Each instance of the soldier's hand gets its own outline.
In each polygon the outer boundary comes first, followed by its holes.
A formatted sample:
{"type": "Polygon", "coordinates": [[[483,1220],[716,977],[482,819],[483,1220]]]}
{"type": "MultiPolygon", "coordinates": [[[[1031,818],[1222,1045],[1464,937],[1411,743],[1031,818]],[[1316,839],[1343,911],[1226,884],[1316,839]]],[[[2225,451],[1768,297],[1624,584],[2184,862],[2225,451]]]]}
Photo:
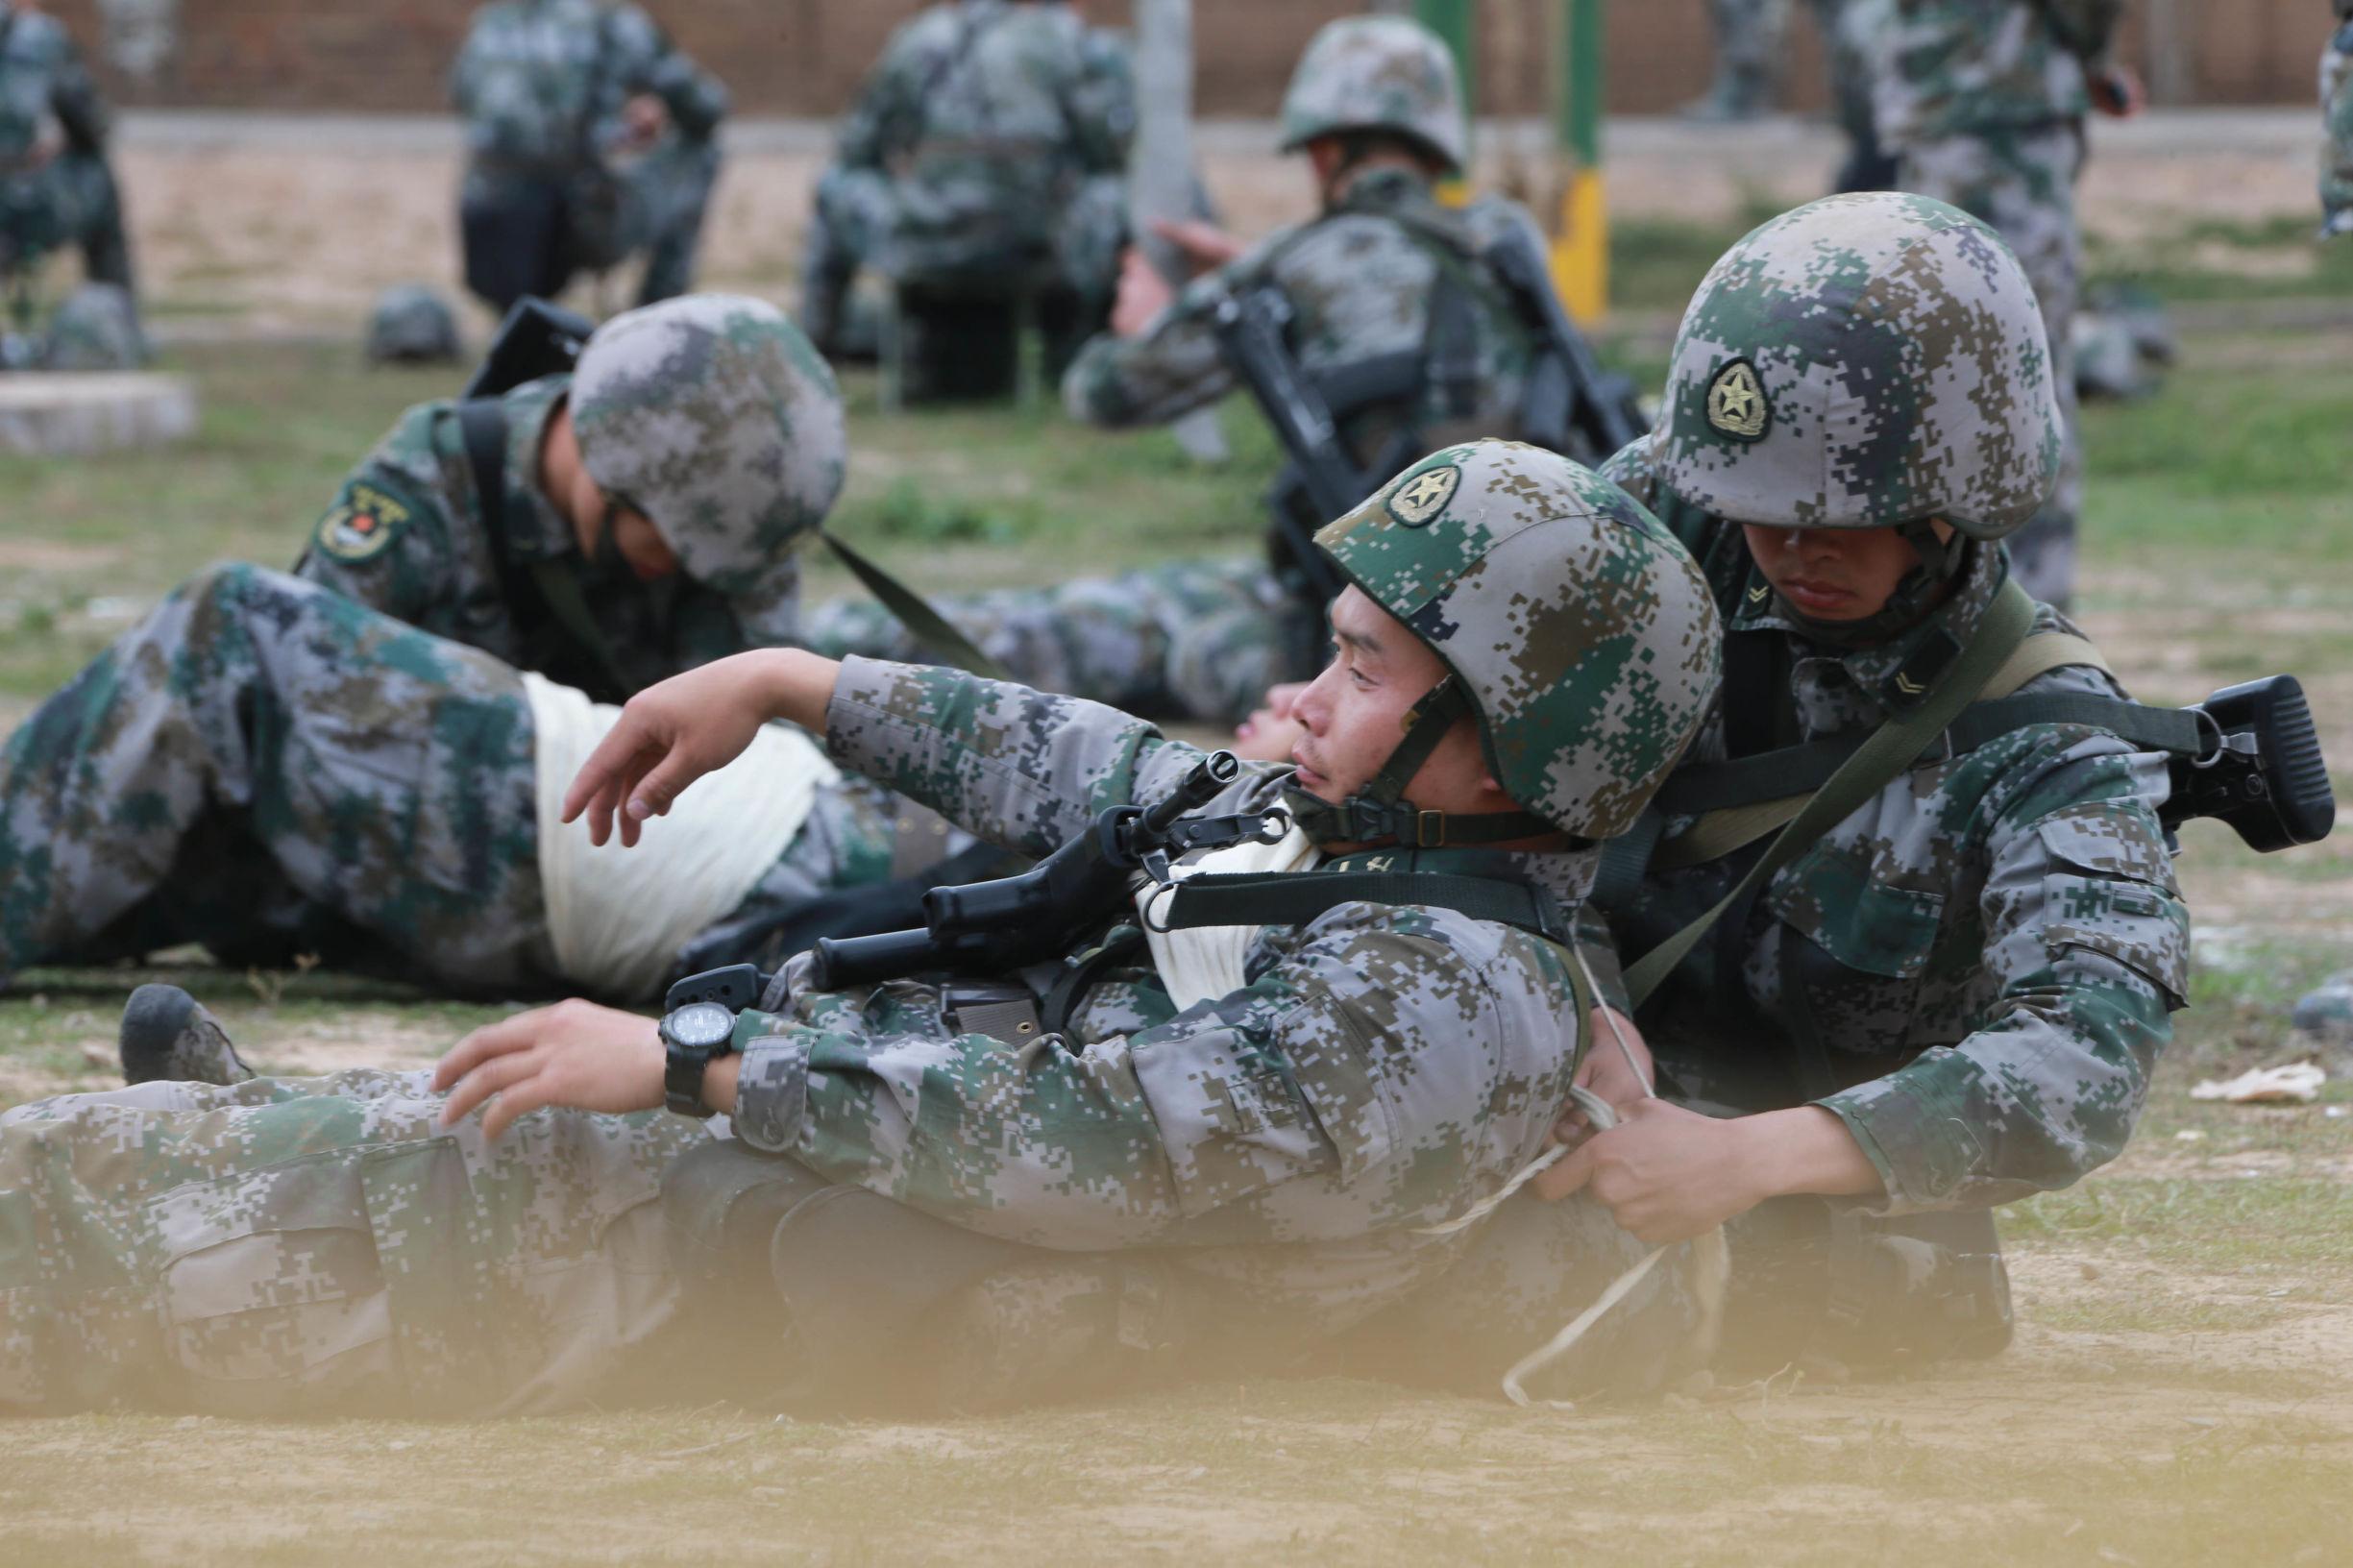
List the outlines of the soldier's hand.
{"type": "Polygon", "coordinates": [[[668,109],[659,97],[650,93],[641,93],[628,98],[623,106],[623,116],[628,145],[637,149],[648,146],[656,141],[669,125],[668,109]]]}
{"type": "Polygon", "coordinates": [[[431,1084],[450,1094],[438,1120],[446,1128],[488,1101],[481,1122],[485,1138],[494,1141],[523,1114],[550,1105],[614,1114],[658,1108],[664,1103],[665,1054],[654,1020],[581,1000],[572,1000],[514,1016],[471,1033],[437,1063],[431,1084]]]}
{"type": "Polygon", "coordinates": [[[2145,90],[2138,75],[2127,67],[2112,64],[2088,73],[2087,86],[2092,107],[2101,114],[2121,119],[2135,117],[2145,105],[2145,90]]]}
{"type": "Polygon", "coordinates": [[[586,814],[593,844],[605,845],[618,819],[623,845],[634,847],[646,819],[665,814],[689,783],[741,756],[766,721],[782,717],[819,733],[839,665],[799,650],[769,649],[721,659],[659,682],[628,699],[615,724],[585,762],[566,792],[561,821],[569,823],[586,814]]]}
{"type": "Polygon", "coordinates": [[[1154,233],[1180,251],[1194,272],[1213,270],[1239,257],[1246,248],[1240,240],[1213,224],[1198,220],[1172,221],[1156,219],[1150,224],[1154,233]]]}
{"type": "Polygon", "coordinates": [[[1111,327],[1116,335],[1127,338],[1139,337],[1174,299],[1174,291],[1138,249],[1131,247],[1123,252],[1117,292],[1111,319],[1111,327]]]}
{"type": "Polygon", "coordinates": [[[1620,1125],[1592,1136],[1535,1180],[1539,1195],[1554,1200],[1589,1188],[1594,1197],[1610,1210],[1618,1225],[1645,1242],[1655,1245],[1690,1238],[1754,1206],[1766,1194],[1755,1189],[1743,1121],[1711,1118],[1652,1097],[1623,1108],[1620,1125]]]}
{"type": "MultiPolygon", "coordinates": [[[[1592,1091],[1614,1109],[1622,1111],[1652,1094],[1654,1078],[1654,1061],[1639,1029],[1632,1021],[1605,1005],[1596,1005],[1589,1017],[1590,1045],[1572,1082],[1592,1091]],[[1623,1033],[1625,1049],[1620,1048],[1618,1031],[1623,1033]]],[[[1556,1122],[1553,1135],[1556,1141],[1573,1145],[1591,1132],[1586,1115],[1572,1103],[1556,1122]]],[[[1557,1175],[1558,1166],[1539,1179],[1539,1183],[1557,1175]]]]}

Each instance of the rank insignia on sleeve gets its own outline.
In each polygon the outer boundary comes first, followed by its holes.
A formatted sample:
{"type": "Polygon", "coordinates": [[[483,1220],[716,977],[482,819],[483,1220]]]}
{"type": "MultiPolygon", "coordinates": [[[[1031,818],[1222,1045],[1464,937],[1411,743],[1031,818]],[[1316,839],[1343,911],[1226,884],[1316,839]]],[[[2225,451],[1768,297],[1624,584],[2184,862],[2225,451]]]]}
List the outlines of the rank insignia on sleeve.
{"type": "Polygon", "coordinates": [[[1418,527],[1426,525],[1443,510],[1454,495],[1460,479],[1460,468],[1452,464],[1426,470],[1402,483],[1389,500],[1387,508],[1398,523],[1408,527],[1418,527]]]}
{"type": "Polygon", "coordinates": [[[1722,366],[1709,384],[1705,400],[1708,424],[1717,431],[1738,441],[1752,442],[1762,437],[1770,418],[1770,407],[1763,388],[1752,364],[1746,359],[1735,359],[1722,366]]]}
{"type": "Polygon", "coordinates": [[[413,516],[411,505],[375,483],[355,480],[347,485],[335,503],[319,522],[315,537],[318,548],[332,558],[351,563],[364,562],[382,552],[413,516]]]}

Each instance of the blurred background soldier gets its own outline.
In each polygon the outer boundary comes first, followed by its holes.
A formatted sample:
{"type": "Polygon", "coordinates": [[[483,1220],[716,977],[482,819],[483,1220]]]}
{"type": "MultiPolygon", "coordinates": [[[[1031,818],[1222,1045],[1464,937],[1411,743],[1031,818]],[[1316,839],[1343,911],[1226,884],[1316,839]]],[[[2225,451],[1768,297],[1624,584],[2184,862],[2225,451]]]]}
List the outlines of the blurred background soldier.
{"type": "Polygon", "coordinates": [[[639,248],[653,248],[639,303],[661,299],[688,287],[704,204],[718,164],[714,132],[728,109],[724,86],[687,58],[637,6],[587,0],[502,0],[478,12],[451,74],[452,99],[465,120],[469,159],[459,208],[468,287],[500,311],[527,293],[552,298],[577,271],[603,272],[639,248]]]}
{"type": "MultiPolygon", "coordinates": [[[[1484,197],[1457,211],[1438,204],[1434,183],[1459,171],[1466,133],[1453,57],[1434,34],[1402,17],[1336,20],[1315,36],[1295,73],[1283,107],[1284,147],[1308,154],[1322,214],[1250,248],[1202,223],[1164,231],[1208,271],[1176,295],[1137,251],[1127,253],[1112,331],[1087,344],[1065,377],[1064,399],[1074,416],[1112,428],[1165,423],[1227,396],[1242,380],[1221,342],[1215,318],[1229,298],[1268,289],[1281,300],[1296,371],[1327,389],[1348,463],[1381,468],[1379,454],[1402,443],[1417,452],[1465,433],[1518,433],[1528,370],[1539,351],[1535,331],[1487,257],[1490,247],[1511,233],[1534,234],[1526,212],[1505,200],[1484,197]]],[[[951,600],[939,605],[949,621],[1019,678],[1147,715],[1238,720],[1275,684],[1311,674],[1321,655],[1324,598],[1298,576],[1291,537],[1278,527],[1275,557],[1179,561],[1120,576],[951,600]]],[[[912,656],[915,642],[875,605],[836,602],[808,617],[805,642],[821,652],[912,656]]]]}
{"type": "Polygon", "coordinates": [[[2323,212],[2322,236],[2328,237],[2353,230],[2353,0],[2336,0],[2336,11],[2341,25],[2321,53],[2319,82],[2322,110],[2327,135],[2322,156],[2320,196],[2323,212]]]}
{"type": "Polygon", "coordinates": [[[372,306],[365,342],[365,356],[371,364],[400,363],[408,364],[453,363],[461,357],[462,347],[453,311],[438,292],[425,283],[395,284],[380,291],[372,306]]]}
{"type": "Polygon", "coordinates": [[[2015,251],[2034,286],[2057,365],[2066,440],[2060,478],[2048,503],[2010,543],[2016,573],[2033,597],[2064,609],[2071,599],[2083,471],[2071,349],[2081,260],[2074,190],[2085,154],[2084,116],[2090,109],[2120,116],[2138,111],[2142,92],[2137,81],[2107,59],[2123,0],[2002,0],[1961,7],[1945,0],[1851,0],[1847,25],[1871,45],[1875,124],[1881,145],[1898,159],[1896,187],[1954,204],[1994,227],[2015,251]]]}
{"type": "Polygon", "coordinates": [[[1125,226],[1124,170],[1134,124],[1133,86],[1124,50],[1056,0],[962,0],[926,11],[897,30],[865,83],[840,135],[835,161],[821,181],[803,267],[802,325],[829,356],[845,352],[847,294],[860,267],[872,266],[894,288],[905,331],[908,390],[924,397],[1001,397],[1016,384],[1018,318],[1027,311],[1045,332],[1049,367],[1055,374],[1104,317],[1125,226]]]}
{"type": "Polygon", "coordinates": [[[1769,111],[1783,58],[1789,13],[1789,0],[1709,0],[1708,11],[1714,48],[1714,73],[1707,91],[1681,110],[1685,118],[1721,123],[1755,119],[1769,111]]]}
{"type": "Polygon", "coordinates": [[[82,251],[87,280],[135,291],[118,191],[105,154],[110,118],[86,67],[64,28],[29,0],[0,0],[0,286],[14,292],[21,330],[29,313],[31,271],[47,252],[73,245],[82,251]]]}

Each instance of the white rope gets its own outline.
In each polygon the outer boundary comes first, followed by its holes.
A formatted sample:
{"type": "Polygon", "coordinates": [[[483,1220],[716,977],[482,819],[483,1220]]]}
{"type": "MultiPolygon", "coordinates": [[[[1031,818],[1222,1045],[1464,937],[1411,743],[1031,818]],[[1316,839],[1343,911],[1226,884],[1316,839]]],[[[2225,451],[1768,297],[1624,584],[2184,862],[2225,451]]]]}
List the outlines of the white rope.
{"type": "MultiPolygon", "coordinates": [[[[1564,1356],[1606,1313],[1640,1283],[1669,1248],[1662,1244],[1610,1283],[1596,1300],[1556,1333],[1551,1340],[1520,1360],[1502,1378],[1505,1396],[1518,1408],[1575,1409],[1570,1401],[1538,1401],[1526,1392],[1524,1381],[1564,1356]]],[[[1712,1356],[1720,1330],[1728,1275],[1728,1249],[1721,1225],[1693,1239],[1692,1287],[1702,1306],[1694,1347],[1702,1361],[1712,1356]]],[[[1419,1229],[1419,1235],[1453,1235],[1484,1218],[1568,1152],[1565,1145],[1554,1145],[1527,1164],[1497,1191],[1451,1221],[1419,1229]]],[[[1646,1098],[1655,1097],[1654,1086],[1636,1059],[1613,1008],[1600,1003],[1609,1034],[1646,1098]]],[[[1614,1128],[1619,1120],[1614,1109],[1589,1089],[1573,1084],[1569,1098],[1584,1113],[1596,1134],[1614,1128]]],[[[1573,943],[1568,948],[1597,1002],[1600,991],[1582,951],[1573,943]]]]}

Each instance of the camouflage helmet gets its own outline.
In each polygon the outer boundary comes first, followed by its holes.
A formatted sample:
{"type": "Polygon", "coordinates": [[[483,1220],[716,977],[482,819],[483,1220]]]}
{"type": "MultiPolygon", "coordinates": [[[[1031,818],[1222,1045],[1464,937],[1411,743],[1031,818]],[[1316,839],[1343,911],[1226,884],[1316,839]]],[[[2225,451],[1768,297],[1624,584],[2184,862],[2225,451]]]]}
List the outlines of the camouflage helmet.
{"type": "Polygon", "coordinates": [[[371,308],[365,341],[365,355],[370,363],[403,362],[427,363],[456,361],[462,354],[456,318],[451,306],[437,291],[419,282],[389,286],[378,294],[371,308]]]}
{"type": "Polygon", "coordinates": [[[686,576],[729,597],[748,633],[759,641],[786,641],[796,632],[796,545],[822,523],[845,479],[846,441],[842,404],[831,371],[801,331],[772,306],[748,297],[698,293],[615,316],[596,331],[580,355],[570,392],[572,417],[587,473],[603,491],[642,511],[674,551],[686,576]]]}
{"type": "Polygon", "coordinates": [[[1317,32],[1298,64],[1286,94],[1282,111],[1283,149],[1292,152],[1317,136],[1354,131],[1382,131],[1407,137],[1442,160],[1450,173],[1461,170],[1466,137],[1462,96],[1453,54],[1435,34],[1412,20],[1392,16],[1359,16],[1335,19],[1317,32]]]}
{"type": "Polygon", "coordinates": [[[1715,263],[1690,304],[1678,333],[1654,453],[1661,480],[1684,500],[1733,522],[1774,527],[1862,528],[1946,521],[1968,539],[1997,540],[2022,527],[2043,504],[2058,475],[2062,421],[2049,347],[2033,290],[2009,247],[1983,222],[1927,197],[1886,192],[1834,196],[1795,208],[1752,232],[1715,263]]]}
{"type": "Polygon", "coordinates": [[[1707,581],[1680,544],[1628,494],[1573,460],[1538,447],[1489,439],[1440,450],[1418,461],[1316,537],[1347,579],[1438,654],[1478,721],[1488,770],[1511,799],[1565,832],[1599,840],[1627,831],[1696,733],[1717,692],[1722,634],[1707,581]]]}
{"type": "Polygon", "coordinates": [[[148,361],[149,353],[131,295],[119,285],[109,283],[84,283],[67,296],[52,318],[40,355],[41,367],[53,371],[120,371],[136,369],[148,361]]]}

